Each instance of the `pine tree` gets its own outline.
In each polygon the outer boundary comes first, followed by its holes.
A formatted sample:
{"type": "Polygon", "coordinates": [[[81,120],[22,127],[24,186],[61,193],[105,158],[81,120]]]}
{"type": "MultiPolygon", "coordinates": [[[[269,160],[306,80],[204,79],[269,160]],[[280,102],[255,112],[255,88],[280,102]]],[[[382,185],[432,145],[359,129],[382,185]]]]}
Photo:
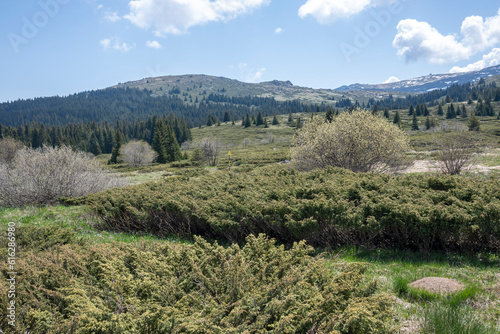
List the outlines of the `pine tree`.
{"type": "Polygon", "coordinates": [[[264,120],[264,128],[269,128],[268,122],[266,117],[264,120]]]}
{"type": "Polygon", "coordinates": [[[419,130],[418,122],[416,113],[413,114],[412,125],[412,130],[417,131],[419,130]]]}
{"type": "Polygon", "coordinates": [[[279,123],[278,119],[276,115],[273,116],[272,125],[279,125],[279,123]]]}
{"type": "Polygon", "coordinates": [[[377,104],[374,104],[373,108],[372,109],[372,114],[374,115],[378,114],[378,108],[377,104]]]}
{"type": "Polygon", "coordinates": [[[257,115],[256,122],[256,124],[257,126],[265,124],[264,123],[264,122],[261,112],[259,111],[257,115]]]}
{"type": "Polygon", "coordinates": [[[167,155],[167,162],[171,162],[181,160],[182,158],[182,154],[180,148],[180,147],[177,141],[173,130],[170,125],[165,126],[166,133],[165,144],[167,155]]]}
{"type": "Polygon", "coordinates": [[[446,118],[447,119],[452,119],[456,118],[456,115],[453,104],[450,104],[447,109],[446,118]]]}
{"type": "Polygon", "coordinates": [[[331,107],[327,110],[325,117],[326,121],[331,123],[333,121],[334,113],[331,107]]]}
{"type": "Polygon", "coordinates": [[[466,118],[468,117],[466,109],[464,104],[462,104],[461,107],[461,116],[462,118],[466,118]]]}
{"type": "Polygon", "coordinates": [[[431,120],[429,116],[426,116],[425,127],[426,125],[426,130],[428,130],[432,127],[431,120]]]}
{"type": "Polygon", "coordinates": [[[427,106],[427,104],[424,104],[423,107],[423,116],[429,116],[430,114],[430,112],[427,106]]]}
{"type": "Polygon", "coordinates": [[[389,110],[390,109],[386,108],[384,110],[384,117],[388,119],[389,119],[390,115],[389,114],[389,110]]]}
{"type": "Polygon", "coordinates": [[[227,111],[224,113],[223,122],[225,123],[229,122],[231,119],[228,112],[227,111]]]}
{"type": "Polygon", "coordinates": [[[400,125],[401,121],[399,112],[397,109],[393,122],[395,124],[400,125]]]}
{"type": "Polygon", "coordinates": [[[412,103],[409,109],[409,116],[412,116],[414,113],[415,112],[413,104],[412,103]]]}
{"type": "Polygon", "coordinates": [[[112,149],[111,157],[108,162],[108,164],[114,164],[118,163],[118,159],[119,153],[121,146],[123,143],[123,136],[120,131],[118,127],[115,133],[114,145],[112,149]]]}
{"type": "Polygon", "coordinates": [[[297,120],[296,128],[298,129],[302,128],[302,122],[300,116],[297,120]]]}
{"type": "Polygon", "coordinates": [[[247,128],[251,126],[251,122],[248,112],[244,121],[244,124],[243,124],[245,128],[247,128]]]}
{"type": "Polygon", "coordinates": [[[292,123],[293,121],[292,113],[289,113],[288,122],[288,123],[292,123]]]}
{"type": "Polygon", "coordinates": [[[91,137],[89,144],[88,151],[96,156],[101,154],[102,152],[101,148],[99,144],[98,139],[95,133],[96,132],[94,132],[91,137]]]}
{"type": "Polygon", "coordinates": [[[440,103],[438,107],[438,112],[436,113],[440,116],[443,116],[444,115],[444,111],[440,103]]]}
{"type": "Polygon", "coordinates": [[[166,163],[169,159],[167,149],[167,141],[166,143],[167,131],[166,126],[163,120],[158,120],[156,124],[155,129],[154,137],[152,145],[153,149],[157,152],[158,156],[155,162],[162,163],[166,163]]]}

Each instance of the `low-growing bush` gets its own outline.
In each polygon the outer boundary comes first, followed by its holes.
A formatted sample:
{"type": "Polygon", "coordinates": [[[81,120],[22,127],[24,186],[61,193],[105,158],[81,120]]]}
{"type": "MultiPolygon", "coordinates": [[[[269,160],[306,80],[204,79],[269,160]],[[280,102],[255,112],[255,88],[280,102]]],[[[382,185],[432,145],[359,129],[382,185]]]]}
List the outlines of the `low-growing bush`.
{"type": "Polygon", "coordinates": [[[18,206],[30,204],[51,204],[61,197],[74,197],[81,196],[124,184],[124,181],[112,176],[107,172],[99,167],[98,163],[86,153],[74,151],[68,147],[53,148],[48,146],[38,149],[25,148],[17,151],[16,155],[9,165],[0,165],[0,206],[18,206]]]}
{"type": "MultiPolygon", "coordinates": [[[[198,237],[193,245],[167,243],[141,244],[133,246],[129,244],[65,245],[55,246],[46,251],[23,251],[17,260],[18,273],[16,284],[16,332],[21,333],[213,333],[367,333],[389,333],[388,324],[391,314],[392,299],[384,294],[375,294],[376,284],[364,282],[365,264],[349,264],[335,274],[320,256],[310,257],[311,248],[301,241],[288,250],[262,235],[248,237],[243,247],[234,244],[228,248],[209,243],[198,237]]],[[[4,269],[0,285],[0,303],[7,306],[8,270],[4,269]]],[[[7,328],[6,306],[1,310],[0,327],[7,328]]]]}
{"type": "Polygon", "coordinates": [[[498,176],[480,177],[421,175],[396,175],[356,174],[347,170],[330,168],[309,172],[300,172],[282,167],[267,167],[241,173],[226,171],[212,173],[194,178],[185,177],[169,178],[160,183],[153,183],[102,192],[79,200],[90,204],[101,217],[100,228],[118,231],[145,232],[160,235],[180,234],[187,235],[202,235],[233,241],[243,241],[248,234],[265,233],[285,243],[306,239],[310,244],[325,247],[348,245],[418,250],[498,251],[500,246],[500,184],[498,176]]]}

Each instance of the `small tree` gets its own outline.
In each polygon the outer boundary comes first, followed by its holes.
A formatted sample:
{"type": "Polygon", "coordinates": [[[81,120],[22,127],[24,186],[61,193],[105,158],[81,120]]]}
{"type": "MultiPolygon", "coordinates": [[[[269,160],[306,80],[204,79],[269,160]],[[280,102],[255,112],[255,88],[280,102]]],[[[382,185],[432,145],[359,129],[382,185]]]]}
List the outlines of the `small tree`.
{"type": "Polygon", "coordinates": [[[470,131],[474,131],[479,132],[480,130],[480,121],[478,117],[474,116],[472,116],[471,118],[470,116],[468,123],[468,127],[470,131]]]}
{"type": "Polygon", "coordinates": [[[340,115],[331,123],[320,120],[315,120],[304,125],[302,129],[298,130],[295,136],[295,146],[292,150],[292,157],[299,168],[307,169],[322,168],[328,166],[342,167],[357,172],[373,172],[394,171],[406,165],[406,153],[409,149],[409,140],[407,135],[396,126],[390,123],[384,118],[374,115],[369,111],[355,110],[350,113],[344,113],[340,115]]]}
{"type": "Polygon", "coordinates": [[[468,169],[472,166],[474,157],[479,153],[481,148],[480,141],[476,134],[468,131],[466,128],[459,128],[452,132],[446,134],[442,137],[436,140],[436,145],[438,148],[436,159],[437,169],[444,174],[456,175],[460,174],[463,170],[468,169]]]}
{"type": "Polygon", "coordinates": [[[135,167],[144,165],[152,163],[153,161],[158,155],[151,147],[147,142],[143,141],[132,140],[120,149],[120,155],[122,161],[135,167]]]}
{"type": "Polygon", "coordinates": [[[10,164],[14,158],[17,152],[18,151],[24,147],[23,143],[15,139],[11,138],[2,138],[4,139],[0,139],[0,164],[10,164]]]}
{"type": "Polygon", "coordinates": [[[212,137],[207,137],[202,139],[200,143],[200,147],[206,160],[210,167],[211,166],[216,166],[217,160],[217,158],[219,154],[222,149],[222,145],[220,141],[216,138],[212,137]]]}

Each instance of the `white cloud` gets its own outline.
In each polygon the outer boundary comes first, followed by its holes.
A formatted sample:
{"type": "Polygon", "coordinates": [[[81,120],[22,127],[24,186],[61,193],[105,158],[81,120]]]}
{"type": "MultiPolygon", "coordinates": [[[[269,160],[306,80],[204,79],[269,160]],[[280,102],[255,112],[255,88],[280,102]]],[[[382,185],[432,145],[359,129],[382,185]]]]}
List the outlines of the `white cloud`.
{"type": "Polygon", "coordinates": [[[340,19],[349,17],[357,14],[369,8],[381,5],[386,5],[397,1],[399,0],[307,0],[307,2],[299,8],[298,15],[302,18],[311,15],[317,22],[324,24],[340,19]]]}
{"type": "Polygon", "coordinates": [[[104,17],[107,20],[114,23],[120,20],[122,19],[120,18],[122,17],[118,16],[117,12],[107,12],[104,17]]]}
{"type": "Polygon", "coordinates": [[[495,48],[488,54],[483,56],[481,60],[463,67],[456,66],[451,69],[449,73],[458,73],[463,72],[476,71],[484,69],[484,68],[493,66],[500,65],[500,48],[495,48]]]}
{"type": "Polygon", "coordinates": [[[428,23],[412,19],[408,19],[400,21],[397,27],[397,33],[392,44],[397,50],[398,55],[405,56],[407,61],[415,61],[420,59],[439,64],[458,61],[470,58],[473,55],[499,43],[500,43],[500,9],[498,15],[484,19],[478,16],[471,16],[464,19],[461,28],[461,41],[454,35],[443,35],[428,23]]]}
{"type": "Polygon", "coordinates": [[[98,5],[97,6],[97,10],[99,10],[103,8],[103,6],[104,5],[100,4],[98,5]]]}
{"type": "Polygon", "coordinates": [[[275,29],[274,34],[278,35],[282,33],[283,31],[284,30],[280,27],[279,27],[275,29]]]}
{"type": "Polygon", "coordinates": [[[131,45],[129,45],[125,42],[121,43],[117,38],[106,38],[102,40],[101,39],[100,44],[104,50],[116,50],[125,53],[129,52],[131,49],[135,48],[135,44],[131,45]]]}
{"type": "Polygon", "coordinates": [[[249,68],[247,63],[239,63],[238,66],[240,73],[240,77],[242,81],[247,82],[254,83],[259,81],[262,77],[267,68],[263,67],[257,70],[249,68]]]}
{"type": "Polygon", "coordinates": [[[155,40],[156,41],[148,41],[146,42],[146,46],[151,48],[160,49],[162,48],[162,46],[159,42],[155,40]]]}
{"type": "Polygon", "coordinates": [[[400,80],[400,79],[394,76],[390,76],[387,80],[383,82],[385,84],[399,82],[400,80]]]}
{"type": "Polygon", "coordinates": [[[152,28],[157,36],[161,36],[165,34],[179,34],[186,33],[190,27],[216,21],[226,21],[235,18],[240,15],[247,13],[268,3],[271,0],[174,0],[135,0],[129,2],[130,13],[124,17],[139,27],[145,29],[152,28]]]}

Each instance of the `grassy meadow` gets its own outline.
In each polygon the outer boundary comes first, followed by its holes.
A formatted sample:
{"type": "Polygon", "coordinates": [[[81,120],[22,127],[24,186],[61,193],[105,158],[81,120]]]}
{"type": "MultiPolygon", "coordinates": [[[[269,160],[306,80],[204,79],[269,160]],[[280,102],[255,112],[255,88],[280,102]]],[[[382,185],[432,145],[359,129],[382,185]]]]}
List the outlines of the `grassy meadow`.
{"type": "MultiPolygon", "coordinates": [[[[245,238],[220,238],[220,234],[206,234],[206,240],[222,246],[209,246],[189,233],[157,233],[129,228],[135,222],[123,213],[131,211],[139,218],[152,212],[169,213],[175,211],[156,206],[143,211],[131,200],[116,214],[124,224],[120,231],[106,228],[106,224],[128,195],[122,195],[103,212],[95,209],[111,198],[104,194],[93,203],[84,199],[52,206],[12,208],[0,208],[0,229],[7,231],[10,222],[14,222],[18,231],[19,244],[16,255],[21,280],[30,274],[29,283],[18,285],[18,296],[26,305],[19,305],[18,314],[25,332],[40,333],[243,333],[500,333],[500,253],[493,248],[399,249],[373,244],[317,244],[315,248],[307,250],[291,239],[277,239],[276,247],[261,239],[246,239],[252,246],[246,247],[245,238]],[[409,283],[424,277],[443,277],[457,280],[466,287],[463,291],[443,296],[412,288],[409,283]],[[54,269],[74,285],[60,282],[40,266],[54,269]],[[163,291],[157,290],[155,279],[169,287],[163,291]],[[273,266],[256,262],[259,256],[268,259],[273,266]],[[180,267],[164,262],[177,260],[186,267],[180,267]],[[345,293],[345,300],[334,299],[339,292],[345,293]],[[173,275],[165,278],[157,267],[173,275]],[[196,256],[204,260],[203,264],[195,263],[196,256]],[[273,262],[273,256],[282,260],[282,264],[273,262]],[[235,276],[219,273],[235,271],[235,276]],[[39,310],[29,311],[29,303],[39,310]],[[190,314],[192,306],[200,313],[190,314]],[[262,284],[251,279],[261,277],[262,284]],[[122,286],[109,277],[117,277],[122,286]],[[238,284],[245,281],[249,289],[238,284]],[[151,299],[151,306],[142,303],[151,299]],[[303,294],[293,286],[302,287],[303,294]],[[272,291],[279,291],[280,296],[273,295],[272,291]]],[[[290,150],[296,128],[288,125],[288,115],[278,116],[280,125],[265,127],[242,128],[240,119],[236,122],[192,129],[193,142],[183,146],[183,152],[191,157],[199,141],[206,137],[215,137],[223,144],[216,167],[200,165],[188,159],[168,164],[133,168],[123,165],[104,165],[109,156],[98,156],[104,167],[128,181],[130,185],[122,189],[129,194],[147,197],[142,188],[160,189],[165,184],[173,199],[195,188],[201,195],[180,215],[185,218],[189,209],[195,219],[230,222],[221,214],[230,205],[243,212],[234,202],[211,206],[214,192],[226,199],[224,192],[231,187],[227,174],[231,173],[236,188],[261,183],[256,175],[289,170],[290,150]],[[179,189],[168,188],[171,183],[179,189]]],[[[472,216],[479,220],[486,219],[466,206],[489,205],[481,193],[498,194],[500,157],[500,121],[495,117],[481,117],[481,136],[483,151],[475,159],[476,164],[490,168],[487,173],[471,173],[448,179],[455,184],[456,192],[449,192],[450,204],[465,210],[462,216],[449,219],[450,225],[463,223],[472,216]],[[461,186],[472,188],[482,182],[486,187],[470,199],[460,199],[461,186]]],[[[467,119],[448,120],[438,116],[438,125],[431,130],[410,131],[411,119],[406,111],[401,111],[402,128],[408,131],[412,148],[409,154],[414,160],[433,161],[436,147],[435,138],[458,124],[466,126],[467,119]]],[[[299,231],[311,222],[303,218],[298,207],[282,214],[284,224],[297,223],[299,231]]],[[[244,202],[271,202],[266,192],[241,191],[235,197],[249,196],[244,202]]],[[[438,176],[409,174],[401,178],[419,178],[424,183],[438,176]]],[[[304,121],[325,115],[303,113],[292,117],[304,121]]],[[[269,182],[281,197],[287,184],[269,182]]],[[[306,191],[310,178],[303,176],[304,187],[293,188],[295,192],[306,191]]],[[[264,207],[257,205],[249,209],[265,217],[264,207]]],[[[474,236],[476,224],[469,230],[460,230],[459,234],[474,236]]],[[[498,197],[491,200],[490,215],[495,213],[498,197]]],[[[9,333],[3,312],[0,330],[9,333]]],[[[425,117],[419,117],[420,128],[425,130],[425,117]]],[[[159,214],[153,217],[169,223],[169,219],[159,214]]],[[[309,183],[315,189],[328,182],[309,183]]],[[[0,285],[3,294],[8,288],[3,279],[0,285]]],[[[6,246],[1,248],[2,259],[7,258],[6,246]]],[[[314,202],[314,197],[303,196],[304,201],[314,202]]],[[[2,232],[2,243],[7,244],[6,233],[2,232]]],[[[365,187],[372,196],[377,191],[365,187]]],[[[437,108],[429,108],[434,116],[437,108]]]]}

